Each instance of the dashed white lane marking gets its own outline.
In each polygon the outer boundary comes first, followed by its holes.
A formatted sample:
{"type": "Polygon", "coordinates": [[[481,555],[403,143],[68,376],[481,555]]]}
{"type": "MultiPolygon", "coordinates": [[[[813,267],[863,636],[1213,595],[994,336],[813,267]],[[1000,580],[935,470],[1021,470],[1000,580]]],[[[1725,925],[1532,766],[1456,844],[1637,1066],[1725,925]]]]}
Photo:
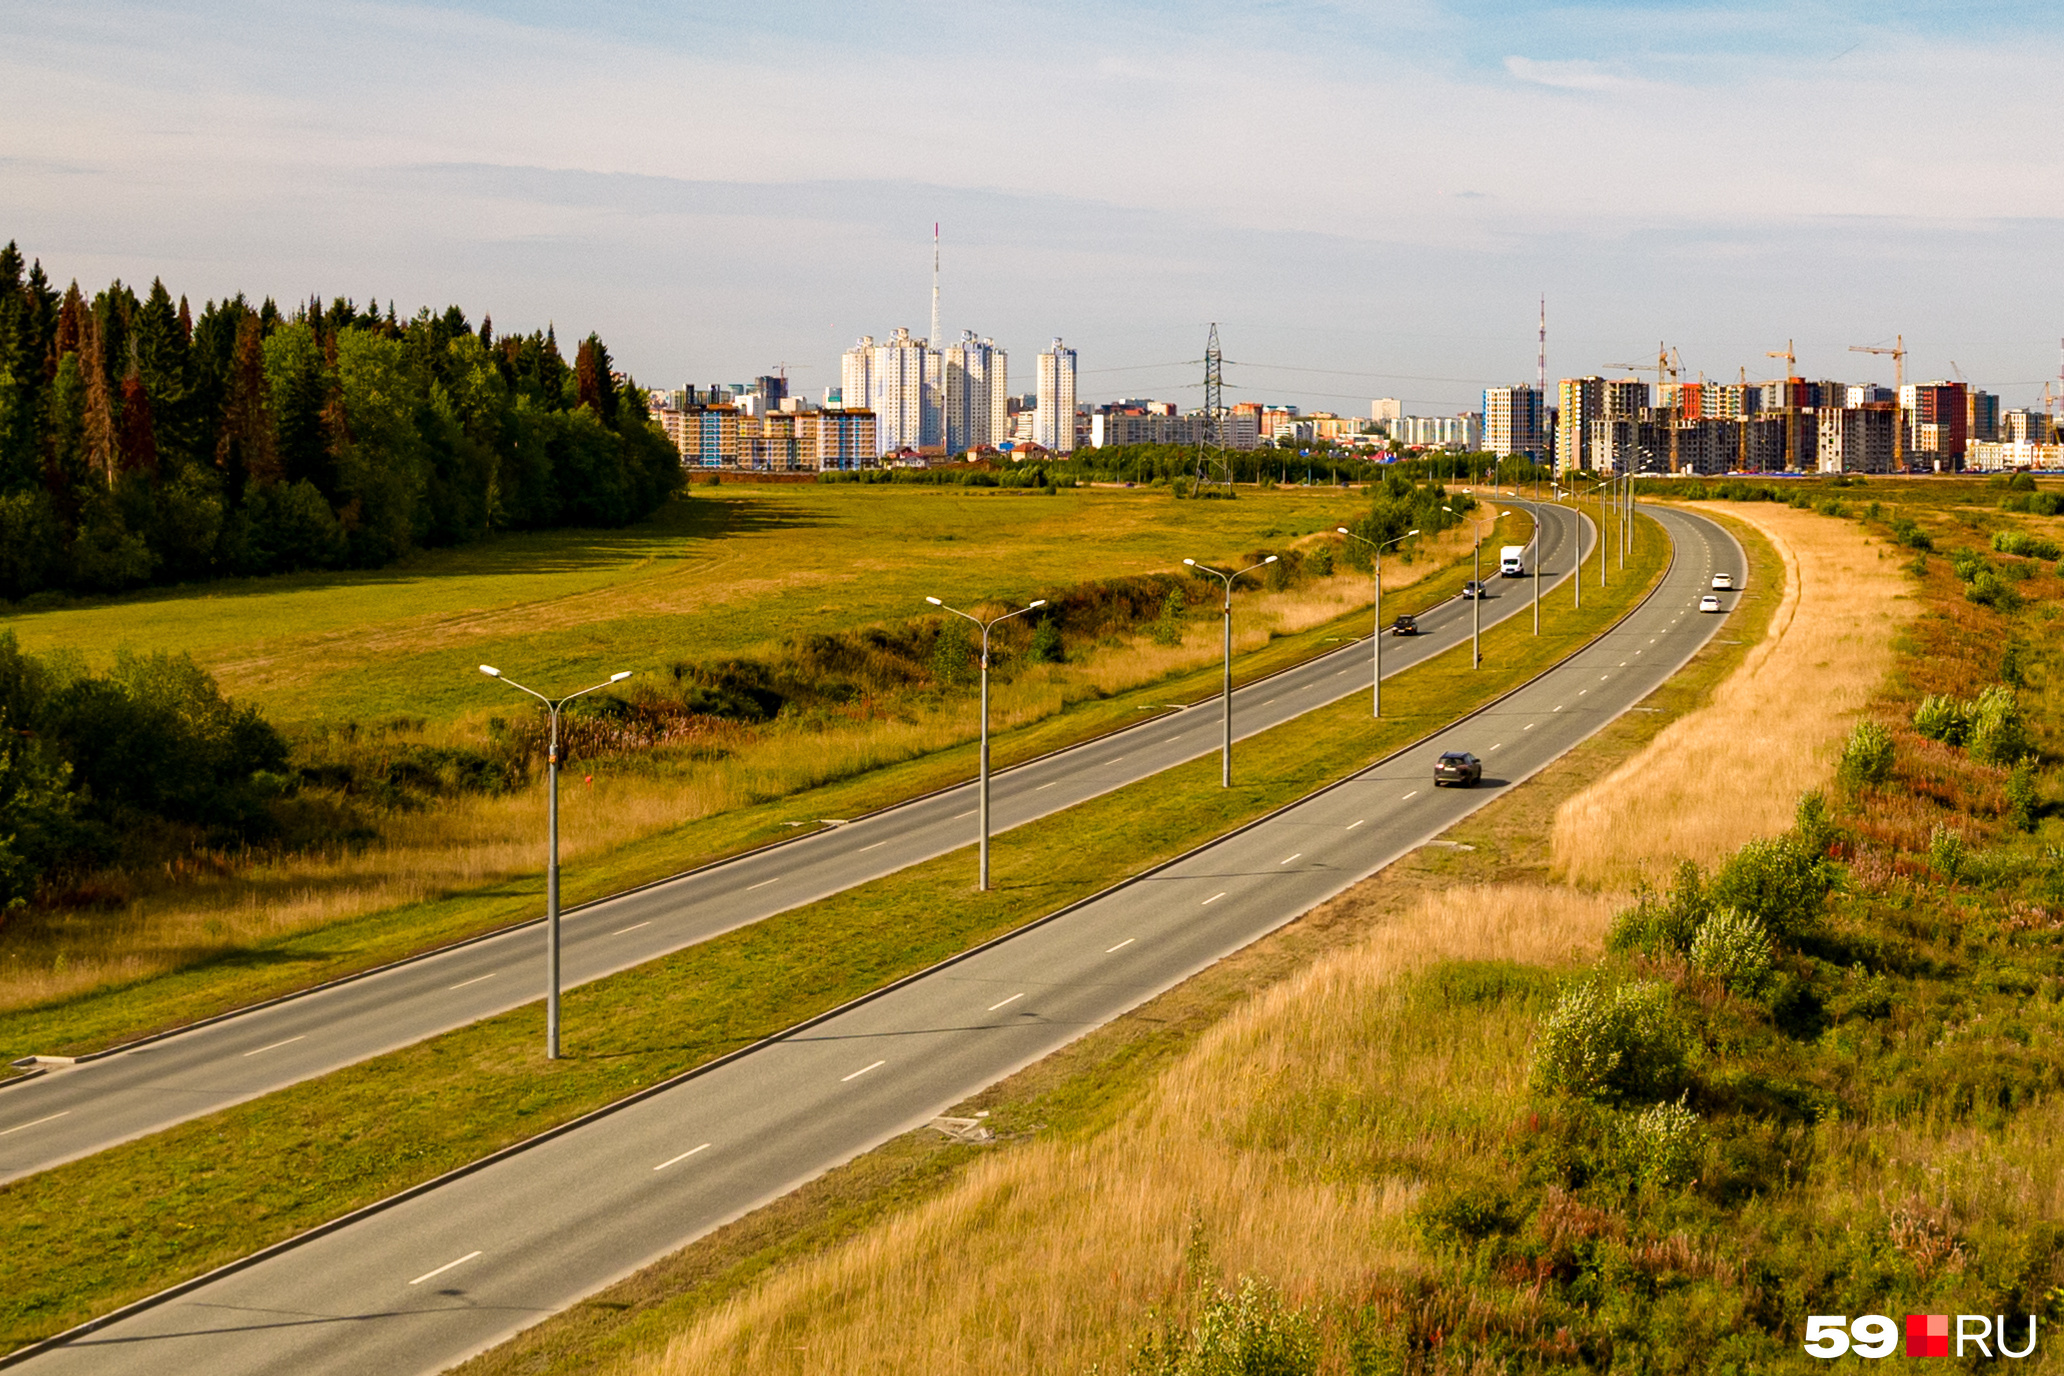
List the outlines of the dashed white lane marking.
{"type": "Polygon", "coordinates": [[[1589,690],[1579,690],[1579,695],[1581,696],[1587,694],[1589,690]]]}
{"type": "Polygon", "coordinates": [[[969,810],[960,814],[957,814],[949,820],[957,820],[976,815],[980,808],[969,810]]]}
{"type": "Polygon", "coordinates": [[[1226,892],[1222,891],[1203,901],[1199,906],[1206,906],[1226,896],[1226,892]]]}
{"type": "Polygon", "coordinates": [[[305,1039],[306,1033],[250,1051],[242,1054],[246,1058],[305,1039]]]}
{"type": "Polygon", "coordinates": [[[708,1148],[712,1144],[704,1143],[699,1146],[661,1163],[653,1168],[655,1172],[666,1168],[696,1154],[708,1148]]]}
{"type": "Polygon", "coordinates": [[[1274,699],[1270,699],[1265,701],[1263,705],[1272,705],[1278,700],[1274,699]]]}
{"type": "Polygon", "coordinates": [[[1414,790],[1404,795],[1401,801],[1408,800],[1416,795],[1419,790],[1414,790]]]}
{"type": "Polygon", "coordinates": [[[71,1110],[66,1110],[0,1132],[0,1136],[8,1135],[70,1115],[71,1110]]]}
{"type": "Polygon", "coordinates": [[[448,991],[461,989],[495,977],[498,972],[492,972],[448,987],[448,991]]]}
{"type": "Polygon", "coordinates": [[[1056,780],[1039,786],[1033,791],[1041,791],[1056,786],[1061,780],[1056,780]]]}
{"type": "Polygon", "coordinates": [[[1137,938],[1127,938],[1111,948],[1107,948],[1106,953],[1113,953],[1121,949],[1134,943],[1137,938]]]}
{"type": "Polygon", "coordinates": [[[1288,864],[1301,857],[1301,851],[1279,862],[1279,866],[1288,864]]]}
{"type": "Polygon", "coordinates": [[[747,887],[746,891],[749,892],[765,887],[780,881],[784,876],[776,876],[767,880],[747,887]]]}
{"type": "Polygon", "coordinates": [[[842,1078],[841,1083],[849,1082],[885,1064],[885,1060],[879,1060],[842,1078]]]}
{"type": "Polygon", "coordinates": [[[1489,749],[1494,750],[1502,747],[1502,743],[1492,745],[1489,749]]]}
{"type": "Polygon", "coordinates": [[[1009,997],[989,1007],[986,1011],[996,1011],[1024,997],[1024,993],[1020,992],[1009,997]]]}
{"type": "Polygon", "coordinates": [[[1345,829],[1351,830],[1363,825],[1366,819],[1360,819],[1348,825],[1345,829]]]}
{"type": "Polygon", "coordinates": [[[1122,757],[1116,757],[1107,763],[1114,764],[1114,765],[1123,762],[1126,757],[1120,756],[1122,757]]]}
{"type": "Polygon", "coordinates": [[[1531,730],[1536,723],[1527,723],[1523,728],[1523,730],[1531,730]]]}
{"type": "Polygon", "coordinates": [[[442,1274],[456,1267],[481,1255],[482,1251],[476,1250],[432,1270],[407,1283],[411,1286],[418,1285],[434,1277],[442,1274]]]}
{"type": "Polygon", "coordinates": [[[629,933],[651,925],[649,920],[613,932],[612,935],[620,935],[629,933]]]}
{"type": "Polygon", "coordinates": [[[874,843],[861,849],[858,853],[863,853],[887,845],[889,841],[885,840],[883,841],[874,843]]]}

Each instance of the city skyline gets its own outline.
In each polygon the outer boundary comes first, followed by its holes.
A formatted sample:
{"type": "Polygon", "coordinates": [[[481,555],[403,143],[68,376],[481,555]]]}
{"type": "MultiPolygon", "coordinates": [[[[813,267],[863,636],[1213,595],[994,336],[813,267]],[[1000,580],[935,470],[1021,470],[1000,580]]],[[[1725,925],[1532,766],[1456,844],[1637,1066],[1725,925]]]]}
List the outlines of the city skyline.
{"type": "Polygon", "coordinates": [[[1083,350],[1082,399],[1187,393],[1210,321],[1226,338],[1228,397],[1324,407],[1383,393],[1431,414],[1464,411],[1483,388],[1531,380],[1535,302],[1548,294],[1550,373],[1581,376],[1670,341],[1694,376],[1772,375],[1763,353],[1795,338],[1802,373],[1891,383],[1884,360],[1848,360],[1848,346],[1907,338],[1910,376],[1968,375],[2023,406],[2056,374],[2064,291],[2046,267],[2064,246],[2064,170],[2040,81],[1999,80],[2000,70],[2046,71],[2060,47],[2035,5],[1979,5],[1946,17],[1861,6],[1401,6],[1001,7],[940,17],[889,6],[840,24],[820,5],[767,6],[751,28],[656,7],[407,5],[314,14],[197,3],[162,8],[15,6],[0,22],[0,178],[14,238],[61,280],[177,280],[215,295],[338,296],[484,308],[512,329],[574,323],[603,332],[626,369],[650,385],[757,374],[794,359],[798,387],[820,392],[853,337],[929,320],[932,224],[943,222],[942,345],[970,327],[1025,356],[1056,335],[1083,350]],[[955,75],[1008,82],[991,120],[918,147],[884,88],[955,75]],[[1028,176],[1026,147],[1053,165],[1028,176]]]}

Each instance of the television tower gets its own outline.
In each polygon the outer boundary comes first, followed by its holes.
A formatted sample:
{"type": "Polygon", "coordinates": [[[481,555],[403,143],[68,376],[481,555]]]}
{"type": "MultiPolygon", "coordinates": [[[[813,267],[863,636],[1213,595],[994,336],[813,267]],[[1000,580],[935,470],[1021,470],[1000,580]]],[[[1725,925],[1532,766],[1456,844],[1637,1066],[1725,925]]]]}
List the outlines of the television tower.
{"type": "MultiPolygon", "coordinates": [[[[1537,348],[1537,390],[1540,413],[1537,431],[1545,431],[1548,421],[1545,382],[1546,375],[1545,364],[1545,293],[1541,296],[1537,348]]],[[[1537,432],[1536,439],[1537,451],[1533,458],[1538,463],[1546,453],[1545,434],[1537,432]]]]}
{"type": "Polygon", "coordinates": [[[934,277],[932,289],[931,319],[929,344],[932,349],[938,350],[943,347],[940,338],[940,287],[939,224],[935,221],[934,232],[934,277]]]}

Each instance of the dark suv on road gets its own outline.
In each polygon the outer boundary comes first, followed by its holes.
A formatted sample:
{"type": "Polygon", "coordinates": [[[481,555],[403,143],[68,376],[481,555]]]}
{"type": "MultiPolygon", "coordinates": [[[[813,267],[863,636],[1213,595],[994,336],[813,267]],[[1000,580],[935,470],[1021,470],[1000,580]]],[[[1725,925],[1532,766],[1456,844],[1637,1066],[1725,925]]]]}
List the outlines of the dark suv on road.
{"type": "Polygon", "coordinates": [[[1415,619],[1411,614],[1401,614],[1396,619],[1391,629],[1391,634],[1395,636],[1411,636],[1419,634],[1415,619]]]}
{"type": "Polygon", "coordinates": [[[1474,786],[1480,782],[1482,774],[1482,764],[1478,758],[1467,752],[1450,751],[1442,754],[1435,763],[1434,780],[1436,786],[1447,784],[1462,786],[1474,786]]]}

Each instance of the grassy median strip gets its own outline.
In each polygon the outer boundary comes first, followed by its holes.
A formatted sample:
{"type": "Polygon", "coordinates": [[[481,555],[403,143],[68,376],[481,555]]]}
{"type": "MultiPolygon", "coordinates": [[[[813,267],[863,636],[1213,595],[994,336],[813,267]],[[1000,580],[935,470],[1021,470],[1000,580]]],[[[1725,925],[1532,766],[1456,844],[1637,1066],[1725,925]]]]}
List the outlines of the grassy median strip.
{"type": "Polygon", "coordinates": [[[1359,695],[1318,710],[1236,747],[1235,788],[1218,787],[1218,760],[1207,757],[1005,835],[995,850],[996,893],[974,895],[971,847],[568,993],[566,1060],[543,1060],[541,1008],[534,1004],[0,1189],[0,1246],[10,1261],[10,1284],[0,1302],[0,1346],[17,1347],[452,1168],[815,1014],[1085,896],[1376,759],[1564,658],[1638,600],[1667,563],[1668,540],[1645,520],[1627,569],[1575,614],[1557,599],[1536,638],[1522,615],[1485,634],[1485,667],[1472,672],[1466,652],[1451,651],[1394,682],[1385,694],[1386,720],[1373,724],[1359,695]]]}
{"type": "MultiPolygon", "coordinates": [[[[101,988],[6,1016],[0,1023],[0,1064],[28,1054],[80,1055],[533,918],[543,907],[542,868],[533,875],[292,933],[133,983],[101,988]]],[[[562,876],[563,899],[570,904],[591,901],[796,834],[828,817],[850,818],[968,779],[974,774],[977,746],[971,742],[823,787],[690,822],[569,864],[562,876]]],[[[1033,725],[996,734],[991,748],[996,768],[1002,768],[1143,721],[1158,704],[1196,700],[1218,688],[1219,669],[1211,665],[1105,698],[1078,703],[1033,725]]],[[[1235,684],[1243,684],[1321,655],[1368,628],[1365,611],[1277,639],[1235,660],[1235,684]]],[[[1455,596],[1471,572],[1465,559],[1402,591],[1389,593],[1387,610],[1417,611],[1455,596]]],[[[1526,528],[1524,511],[1508,518],[1526,528]]]]}

